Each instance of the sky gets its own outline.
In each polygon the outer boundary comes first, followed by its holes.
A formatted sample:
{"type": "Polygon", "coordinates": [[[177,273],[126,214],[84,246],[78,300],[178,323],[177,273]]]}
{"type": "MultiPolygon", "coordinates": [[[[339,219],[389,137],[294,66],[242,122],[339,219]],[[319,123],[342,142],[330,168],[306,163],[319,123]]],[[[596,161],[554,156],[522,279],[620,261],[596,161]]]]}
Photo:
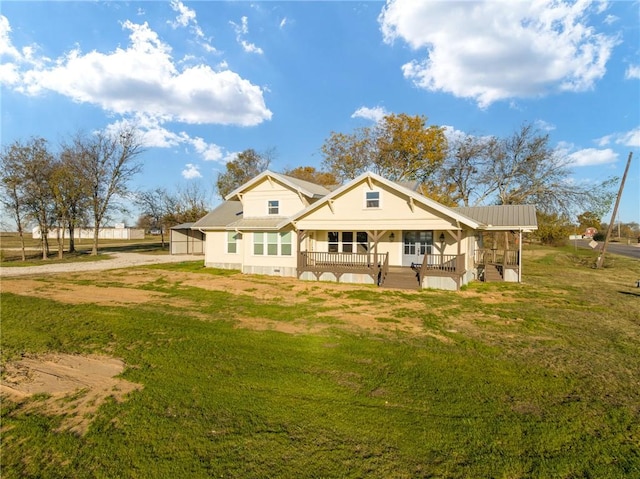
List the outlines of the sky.
{"type": "Polygon", "coordinates": [[[506,137],[528,123],[549,134],[551,145],[572,163],[570,182],[593,184],[613,176],[622,177],[630,151],[634,153],[617,217],[621,222],[640,222],[640,1],[434,1],[430,0],[346,1],[14,1],[0,2],[0,42],[1,146],[35,137],[45,137],[53,148],[79,131],[116,130],[124,125],[137,125],[144,145],[143,170],[130,184],[133,189],[149,190],[161,187],[174,191],[193,182],[210,192],[211,207],[220,201],[213,188],[218,175],[236,154],[249,148],[274,154],[270,167],[274,172],[298,166],[322,167],[321,146],[332,132],[350,133],[391,113],[426,116],[429,124],[446,127],[448,132],[506,137]]]}

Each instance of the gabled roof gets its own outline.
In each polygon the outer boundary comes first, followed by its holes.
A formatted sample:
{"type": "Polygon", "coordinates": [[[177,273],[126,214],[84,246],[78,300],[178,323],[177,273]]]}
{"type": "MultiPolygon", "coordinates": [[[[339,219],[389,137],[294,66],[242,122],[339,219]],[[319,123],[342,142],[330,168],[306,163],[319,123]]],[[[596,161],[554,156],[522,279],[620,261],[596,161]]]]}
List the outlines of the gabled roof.
{"type": "Polygon", "coordinates": [[[490,230],[506,230],[504,229],[516,230],[520,229],[533,230],[537,230],[537,220],[535,206],[531,205],[501,205],[499,206],[459,207],[453,209],[464,215],[474,219],[485,226],[483,229],[490,230]]]}
{"type": "Polygon", "coordinates": [[[195,229],[202,228],[224,228],[229,224],[242,218],[243,207],[240,201],[226,201],[221,204],[202,218],[195,222],[191,227],[195,229]]]}
{"type": "Polygon", "coordinates": [[[391,189],[403,194],[417,202],[422,204],[434,210],[443,215],[470,227],[476,229],[482,226],[479,222],[450,208],[445,206],[438,202],[422,195],[398,183],[388,180],[381,176],[371,172],[365,172],[356,178],[343,185],[318,201],[312,204],[291,218],[293,222],[324,205],[332,199],[365,181],[372,181],[382,184],[391,189]]]}
{"type": "Polygon", "coordinates": [[[309,198],[319,198],[327,195],[330,191],[326,188],[320,185],[270,171],[271,170],[266,170],[234,190],[225,197],[226,200],[230,200],[237,197],[238,195],[251,188],[265,178],[269,177],[287,186],[293,190],[309,198]]]}

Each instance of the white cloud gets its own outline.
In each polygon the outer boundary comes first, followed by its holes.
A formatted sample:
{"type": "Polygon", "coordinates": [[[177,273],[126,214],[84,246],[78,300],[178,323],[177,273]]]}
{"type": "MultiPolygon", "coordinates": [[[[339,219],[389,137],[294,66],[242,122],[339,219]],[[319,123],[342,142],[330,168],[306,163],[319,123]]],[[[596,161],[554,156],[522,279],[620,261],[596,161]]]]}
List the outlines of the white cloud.
{"type": "Polygon", "coordinates": [[[177,0],[172,0],[170,3],[172,9],[179,13],[174,22],[171,22],[171,24],[174,29],[180,27],[185,27],[192,23],[196,23],[196,15],[195,11],[190,9],[184,5],[181,1],[177,0]]]}
{"type": "Polygon", "coordinates": [[[590,0],[569,3],[564,1],[544,2],[482,1],[456,2],[400,0],[389,0],[378,17],[385,42],[392,43],[397,39],[404,40],[412,49],[426,52],[426,58],[414,60],[402,66],[403,74],[418,86],[427,90],[448,92],[458,97],[473,99],[483,108],[497,101],[515,98],[537,97],[555,91],[582,91],[590,89],[606,72],[606,64],[617,39],[598,33],[587,23],[589,16],[606,7],[601,3],[596,5],[590,0]]]}
{"type": "MultiPolygon", "coordinates": [[[[155,118],[162,122],[173,121],[191,124],[231,124],[245,126],[255,125],[271,118],[272,114],[265,104],[262,89],[230,70],[214,71],[208,64],[198,64],[179,71],[171,56],[171,47],[161,41],[156,33],[150,29],[146,22],[140,25],[127,21],[122,27],[130,31],[130,44],[126,49],[116,48],[113,52],[105,53],[94,51],[84,54],[77,48],[52,62],[34,66],[20,70],[10,70],[5,64],[0,74],[0,81],[14,86],[16,91],[29,95],[37,95],[49,90],[68,97],[77,102],[97,105],[109,112],[125,115],[142,115],[155,118]],[[16,71],[21,81],[15,80],[16,71]]],[[[23,55],[22,60],[27,61],[27,57],[23,55]]]]}
{"type": "Polygon", "coordinates": [[[556,126],[550,123],[543,120],[536,120],[535,123],[536,127],[543,131],[552,131],[556,129],[556,126]]]}
{"type": "Polygon", "coordinates": [[[609,148],[605,149],[586,148],[572,153],[568,155],[568,159],[571,166],[581,167],[582,166],[589,166],[609,164],[614,163],[618,158],[618,154],[609,148]]]}
{"type": "Polygon", "coordinates": [[[373,108],[365,107],[361,107],[356,110],[351,116],[351,118],[361,118],[372,121],[377,123],[383,119],[388,113],[383,107],[378,106],[373,108]]]}
{"type": "Polygon", "coordinates": [[[640,147],[640,126],[626,132],[615,133],[601,137],[595,141],[598,146],[605,146],[614,143],[620,145],[632,147],[640,147]]]}
{"type": "Polygon", "coordinates": [[[185,165],[185,168],[181,173],[184,178],[187,179],[201,178],[202,174],[200,173],[199,168],[198,166],[190,163],[189,163],[185,165]]]}
{"type": "Polygon", "coordinates": [[[254,44],[247,41],[244,37],[249,34],[248,23],[248,18],[244,15],[241,19],[241,24],[238,24],[232,21],[229,22],[234,28],[236,35],[236,40],[242,47],[245,52],[250,53],[263,54],[263,50],[259,47],[254,44]]]}
{"type": "Polygon", "coordinates": [[[640,65],[630,65],[627,69],[625,73],[625,79],[640,79],[640,65]]]}
{"type": "Polygon", "coordinates": [[[279,26],[279,28],[282,29],[287,25],[288,21],[287,17],[285,17],[280,21],[279,26]]]}

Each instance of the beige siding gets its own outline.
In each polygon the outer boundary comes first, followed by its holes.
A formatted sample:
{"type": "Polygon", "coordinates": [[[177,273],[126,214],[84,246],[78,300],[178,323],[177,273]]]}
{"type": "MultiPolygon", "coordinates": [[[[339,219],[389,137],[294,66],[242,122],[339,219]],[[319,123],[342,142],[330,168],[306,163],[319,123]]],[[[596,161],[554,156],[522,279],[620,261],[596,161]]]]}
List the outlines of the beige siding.
{"type": "Polygon", "coordinates": [[[375,230],[430,230],[453,229],[457,227],[454,221],[446,218],[441,218],[437,212],[415,202],[412,209],[407,197],[394,191],[388,190],[383,186],[374,183],[373,189],[365,182],[333,199],[332,205],[326,204],[308,214],[296,222],[297,228],[305,230],[323,230],[327,231],[350,230],[370,231],[375,230]],[[380,208],[367,208],[365,201],[365,191],[379,191],[380,195],[380,208]]]}
{"type": "Polygon", "coordinates": [[[245,193],[242,198],[243,208],[243,217],[248,218],[265,217],[269,216],[268,211],[268,202],[271,200],[279,200],[279,212],[277,216],[284,217],[292,216],[306,207],[297,192],[294,191],[276,181],[265,179],[245,193]]]}

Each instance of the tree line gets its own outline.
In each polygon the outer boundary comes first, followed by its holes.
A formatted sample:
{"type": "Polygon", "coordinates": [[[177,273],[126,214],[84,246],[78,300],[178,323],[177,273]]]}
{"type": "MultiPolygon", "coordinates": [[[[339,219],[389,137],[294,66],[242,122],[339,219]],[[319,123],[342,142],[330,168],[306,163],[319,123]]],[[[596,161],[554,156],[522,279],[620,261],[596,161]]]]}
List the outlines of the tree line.
{"type": "MultiPolygon", "coordinates": [[[[549,135],[526,123],[505,138],[458,133],[449,135],[445,128],[428,124],[424,115],[389,114],[373,126],[358,128],[351,132],[331,132],[320,148],[323,163],[320,169],[310,166],[285,167],[283,174],[329,187],[340,185],[366,171],[372,171],[393,181],[411,184],[425,195],[450,206],[534,204],[538,210],[539,238],[546,242],[553,242],[574,230],[576,214],[581,213],[580,226],[595,226],[612,205],[616,178],[606,179],[597,184],[583,185],[570,181],[570,159],[551,147],[549,135]]],[[[69,231],[69,252],[75,252],[74,229],[88,225],[94,228],[92,254],[98,254],[98,231],[111,213],[126,211],[125,198],[140,208],[139,226],[160,231],[163,247],[165,242],[164,233],[173,225],[195,221],[206,214],[209,207],[205,193],[195,182],[172,193],[162,187],[135,192],[129,190],[129,181],[141,171],[140,155],[144,152],[138,131],[133,127],[124,127],[115,132],[77,133],[62,143],[57,153],[53,153],[44,138],[34,138],[9,144],[0,154],[0,184],[3,206],[15,221],[22,243],[22,255],[24,260],[24,229],[26,224],[36,223],[42,232],[43,258],[49,257],[49,231],[57,226],[58,255],[63,255],[64,232],[69,231]]],[[[215,187],[221,198],[268,168],[275,156],[275,149],[262,152],[247,148],[226,164],[225,170],[217,176],[215,187]]]]}
{"type": "MultiPolygon", "coordinates": [[[[580,184],[570,181],[571,169],[570,159],[551,146],[549,135],[526,123],[506,137],[482,136],[462,133],[448,134],[445,128],[427,124],[427,118],[419,115],[389,114],[374,126],[359,128],[351,132],[332,132],[321,147],[322,166],[320,170],[307,166],[284,169],[283,174],[327,186],[341,184],[354,178],[366,171],[372,171],[393,181],[417,184],[422,193],[448,206],[466,206],[532,204],[537,207],[539,224],[538,236],[545,242],[554,242],[567,236],[566,232],[575,229],[575,219],[579,213],[586,214],[583,218],[601,218],[610,208],[615,196],[614,188],[618,178],[607,178],[596,184],[580,184]]],[[[217,178],[217,190],[223,198],[237,187],[268,168],[274,153],[261,154],[250,148],[238,155],[217,178]]]]}

